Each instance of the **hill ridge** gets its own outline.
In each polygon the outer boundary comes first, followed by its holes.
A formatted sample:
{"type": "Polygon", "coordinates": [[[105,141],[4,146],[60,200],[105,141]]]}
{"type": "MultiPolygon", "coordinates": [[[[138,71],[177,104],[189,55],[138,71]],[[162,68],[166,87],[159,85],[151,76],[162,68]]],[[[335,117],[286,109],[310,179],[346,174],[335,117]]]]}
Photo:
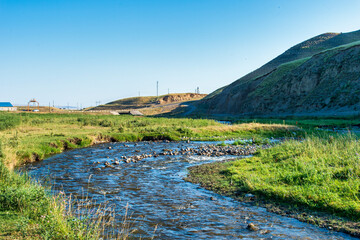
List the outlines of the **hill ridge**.
{"type": "MultiPolygon", "coordinates": [[[[254,71],[246,75],[227,86],[217,90],[199,102],[198,107],[203,113],[212,114],[245,114],[244,110],[250,110],[249,105],[253,105],[249,101],[248,97],[254,96],[255,93],[270,91],[274,86],[269,83],[279,82],[285,76],[289,77],[292,74],[296,74],[292,71],[308,61],[314,62],[317,57],[326,62],[330,59],[340,51],[347,51],[351,52],[351,49],[345,47],[357,46],[357,43],[360,39],[360,30],[348,33],[329,33],[321,34],[300,43],[290,48],[280,55],[254,71]],[[325,59],[324,55],[328,55],[325,59]],[[267,85],[267,89],[263,88],[267,85]],[[261,91],[258,89],[260,87],[261,91]]],[[[252,110],[246,114],[262,114],[260,110],[265,111],[261,108],[252,110]]],[[[251,99],[254,101],[265,101],[257,95],[258,99],[251,99]]],[[[321,63],[318,62],[317,68],[321,68],[321,63]]],[[[315,80],[317,79],[313,76],[308,76],[315,80]]],[[[299,76],[304,73],[296,72],[299,76]]],[[[297,109],[296,112],[301,112],[301,109],[297,109]]],[[[316,67],[312,65],[314,72],[316,67]]],[[[267,102],[267,105],[271,106],[271,103],[267,102]]]]}

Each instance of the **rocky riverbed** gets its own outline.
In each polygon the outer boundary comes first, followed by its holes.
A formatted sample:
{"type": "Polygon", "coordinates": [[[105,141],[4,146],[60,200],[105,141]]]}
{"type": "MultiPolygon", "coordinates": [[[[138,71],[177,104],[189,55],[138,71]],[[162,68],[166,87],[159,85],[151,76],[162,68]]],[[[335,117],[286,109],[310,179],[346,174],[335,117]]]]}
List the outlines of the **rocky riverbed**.
{"type": "MultiPolygon", "coordinates": [[[[97,161],[93,163],[96,167],[95,168],[96,170],[100,170],[108,167],[113,168],[116,166],[120,165],[121,162],[126,163],[136,163],[145,159],[150,158],[157,158],[161,156],[176,156],[180,155],[189,156],[202,156],[211,157],[234,156],[248,156],[253,154],[260,148],[264,149],[272,146],[270,144],[258,145],[255,144],[251,145],[240,145],[235,146],[230,144],[226,145],[203,144],[199,146],[193,147],[186,146],[186,143],[180,143],[175,149],[173,146],[169,146],[169,148],[164,148],[160,151],[150,148],[148,152],[139,154],[135,154],[140,152],[140,150],[136,150],[132,152],[133,154],[127,155],[123,155],[119,158],[115,158],[109,161],[105,161],[104,163],[97,161]]],[[[143,142],[143,144],[147,144],[150,146],[157,143],[155,142],[143,142]]],[[[134,147],[124,143],[123,146],[126,148],[134,147]]],[[[168,141],[164,141],[161,143],[171,143],[168,141]]],[[[108,147],[108,150],[112,150],[112,147],[108,147]]],[[[139,144],[135,143],[135,147],[139,144]]]]}

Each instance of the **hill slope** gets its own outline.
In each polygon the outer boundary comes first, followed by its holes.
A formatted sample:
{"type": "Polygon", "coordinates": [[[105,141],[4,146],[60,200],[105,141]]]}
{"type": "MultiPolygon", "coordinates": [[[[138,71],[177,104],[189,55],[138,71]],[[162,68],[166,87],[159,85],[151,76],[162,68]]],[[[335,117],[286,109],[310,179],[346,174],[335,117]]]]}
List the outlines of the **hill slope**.
{"type": "Polygon", "coordinates": [[[142,97],[135,97],[122,99],[118,100],[101,105],[87,110],[96,111],[114,111],[129,110],[138,109],[143,113],[147,115],[151,115],[161,113],[165,111],[170,111],[179,106],[176,105],[188,101],[199,100],[206,96],[206,94],[186,93],[176,93],[172,94],[163,95],[158,97],[154,96],[142,97]]]}
{"type": "Polygon", "coordinates": [[[360,36],[360,31],[346,33],[328,33],[317,36],[301,43],[291,48],[279,56],[253,72],[248,74],[229,85],[216,91],[200,102],[199,107],[204,113],[211,114],[261,115],[314,113],[318,112],[331,113],[331,111],[357,111],[356,93],[346,92],[344,88],[358,89],[357,75],[360,71],[357,67],[359,65],[358,52],[360,36]],[[347,100],[351,96],[352,100],[347,100]]]}

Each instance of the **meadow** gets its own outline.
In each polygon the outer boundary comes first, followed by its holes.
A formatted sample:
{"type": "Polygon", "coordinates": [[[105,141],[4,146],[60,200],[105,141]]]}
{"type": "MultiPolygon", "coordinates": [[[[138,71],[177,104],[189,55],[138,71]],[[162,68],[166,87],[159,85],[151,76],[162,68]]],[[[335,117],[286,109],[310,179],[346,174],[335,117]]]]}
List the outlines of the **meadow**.
{"type": "Polygon", "coordinates": [[[93,144],[104,142],[136,141],[147,140],[223,140],[231,138],[249,138],[257,136],[266,137],[291,136],[299,128],[280,124],[267,124],[251,123],[232,125],[224,125],[213,120],[197,119],[177,119],[124,116],[94,115],[72,114],[27,114],[25,113],[19,114],[4,113],[0,115],[0,138],[3,144],[2,150],[6,157],[5,164],[11,169],[26,162],[40,160],[53,154],[59,153],[67,149],[89,146],[93,144]]]}
{"type": "Polygon", "coordinates": [[[238,139],[233,145],[242,145],[248,143],[240,139],[254,139],[256,144],[268,143],[267,137],[282,137],[288,140],[269,149],[258,151],[254,157],[227,162],[215,163],[191,168],[187,180],[201,184],[208,189],[246,201],[245,195],[249,193],[254,194],[256,204],[273,207],[269,209],[282,214],[290,211],[290,216],[312,223],[357,235],[359,231],[360,210],[359,195],[360,183],[359,179],[360,149],[357,136],[353,134],[339,134],[329,131],[318,131],[321,129],[346,128],[350,129],[360,123],[356,118],[340,119],[233,119],[234,125],[222,124],[214,120],[200,119],[164,118],[76,114],[0,113],[0,229],[1,237],[5,239],[21,238],[32,239],[97,239],[102,233],[104,222],[99,211],[98,218],[92,219],[85,215],[75,215],[69,200],[62,195],[51,195],[51,188],[35,182],[25,175],[18,174],[14,169],[18,166],[34,161],[38,161],[70,149],[86,147],[95,144],[110,142],[151,140],[155,141],[168,140],[174,141],[185,140],[213,140],[238,139]]]}
{"type": "MultiPolygon", "coordinates": [[[[127,141],[156,140],[223,140],[231,138],[255,138],[292,136],[297,133],[302,134],[297,127],[280,124],[268,124],[250,123],[231,125],[224,125],[213,120],[197,119],[177,119],[122,116],[89,115],[83,114],[51,114],[17,113],[0,113],[0,234],[1,239],[98,239],[102,232],[104,221],[101,211],[97,214],[97,218],[93,219],[86,216],[79,216],[74,214],[70,201],[62,195],[52,195],[49,186],[43,186],[39,183],[35,182],[25,175],[20,175],[13,170],[17,167],[32,161],[39,161],[47,157],[69,149],[85,147],[95,144],[106,142],[127,141]]],[[[123,234],[116,238],[124,238],[123,234]]]]}

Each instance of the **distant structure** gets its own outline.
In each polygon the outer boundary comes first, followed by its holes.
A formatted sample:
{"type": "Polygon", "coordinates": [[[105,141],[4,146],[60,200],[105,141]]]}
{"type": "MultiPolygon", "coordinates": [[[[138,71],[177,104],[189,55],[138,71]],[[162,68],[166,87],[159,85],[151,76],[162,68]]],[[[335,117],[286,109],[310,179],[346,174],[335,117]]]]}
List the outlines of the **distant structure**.
{"type": "Polygon", "coordinates": [[[157,91],[157,98],[159,95],[158,89],[159,85],[159,82],[157,80],[157,87],[156,85],[157,91]]]}
{"type": "Polygon", "coordinates": [[[200,90],[198,86],[195,90],[196,95],[197,94],[200,94],[200,90]]]}
{"type": "Polygon", "coordinates": [[[17,109],[17,108],[13,106],[10,102],[0,102],[0,111],[16,111],[17,109]]]}
{"type": "MultiPolygon", "coordinates": [[[[38,112],[40,110],[39,107],[39,101],[38,103],[35,99],[31,99],[28,103],[28,107],[27,110],[30,111],[30,105],[33,105],[34,107],[34,104],[38,112]]],[[[34,110],[35,112],[35,109],[34,110]]]]}
{"type": "Polygon", "coordinates": [[[127,115],[127,114],[135,116],[143,116],[143,113],[139,112],[141,111],[135,110],[122,110],[118,111],[111,111],[109,112],[113,115],[127,115]]]}

